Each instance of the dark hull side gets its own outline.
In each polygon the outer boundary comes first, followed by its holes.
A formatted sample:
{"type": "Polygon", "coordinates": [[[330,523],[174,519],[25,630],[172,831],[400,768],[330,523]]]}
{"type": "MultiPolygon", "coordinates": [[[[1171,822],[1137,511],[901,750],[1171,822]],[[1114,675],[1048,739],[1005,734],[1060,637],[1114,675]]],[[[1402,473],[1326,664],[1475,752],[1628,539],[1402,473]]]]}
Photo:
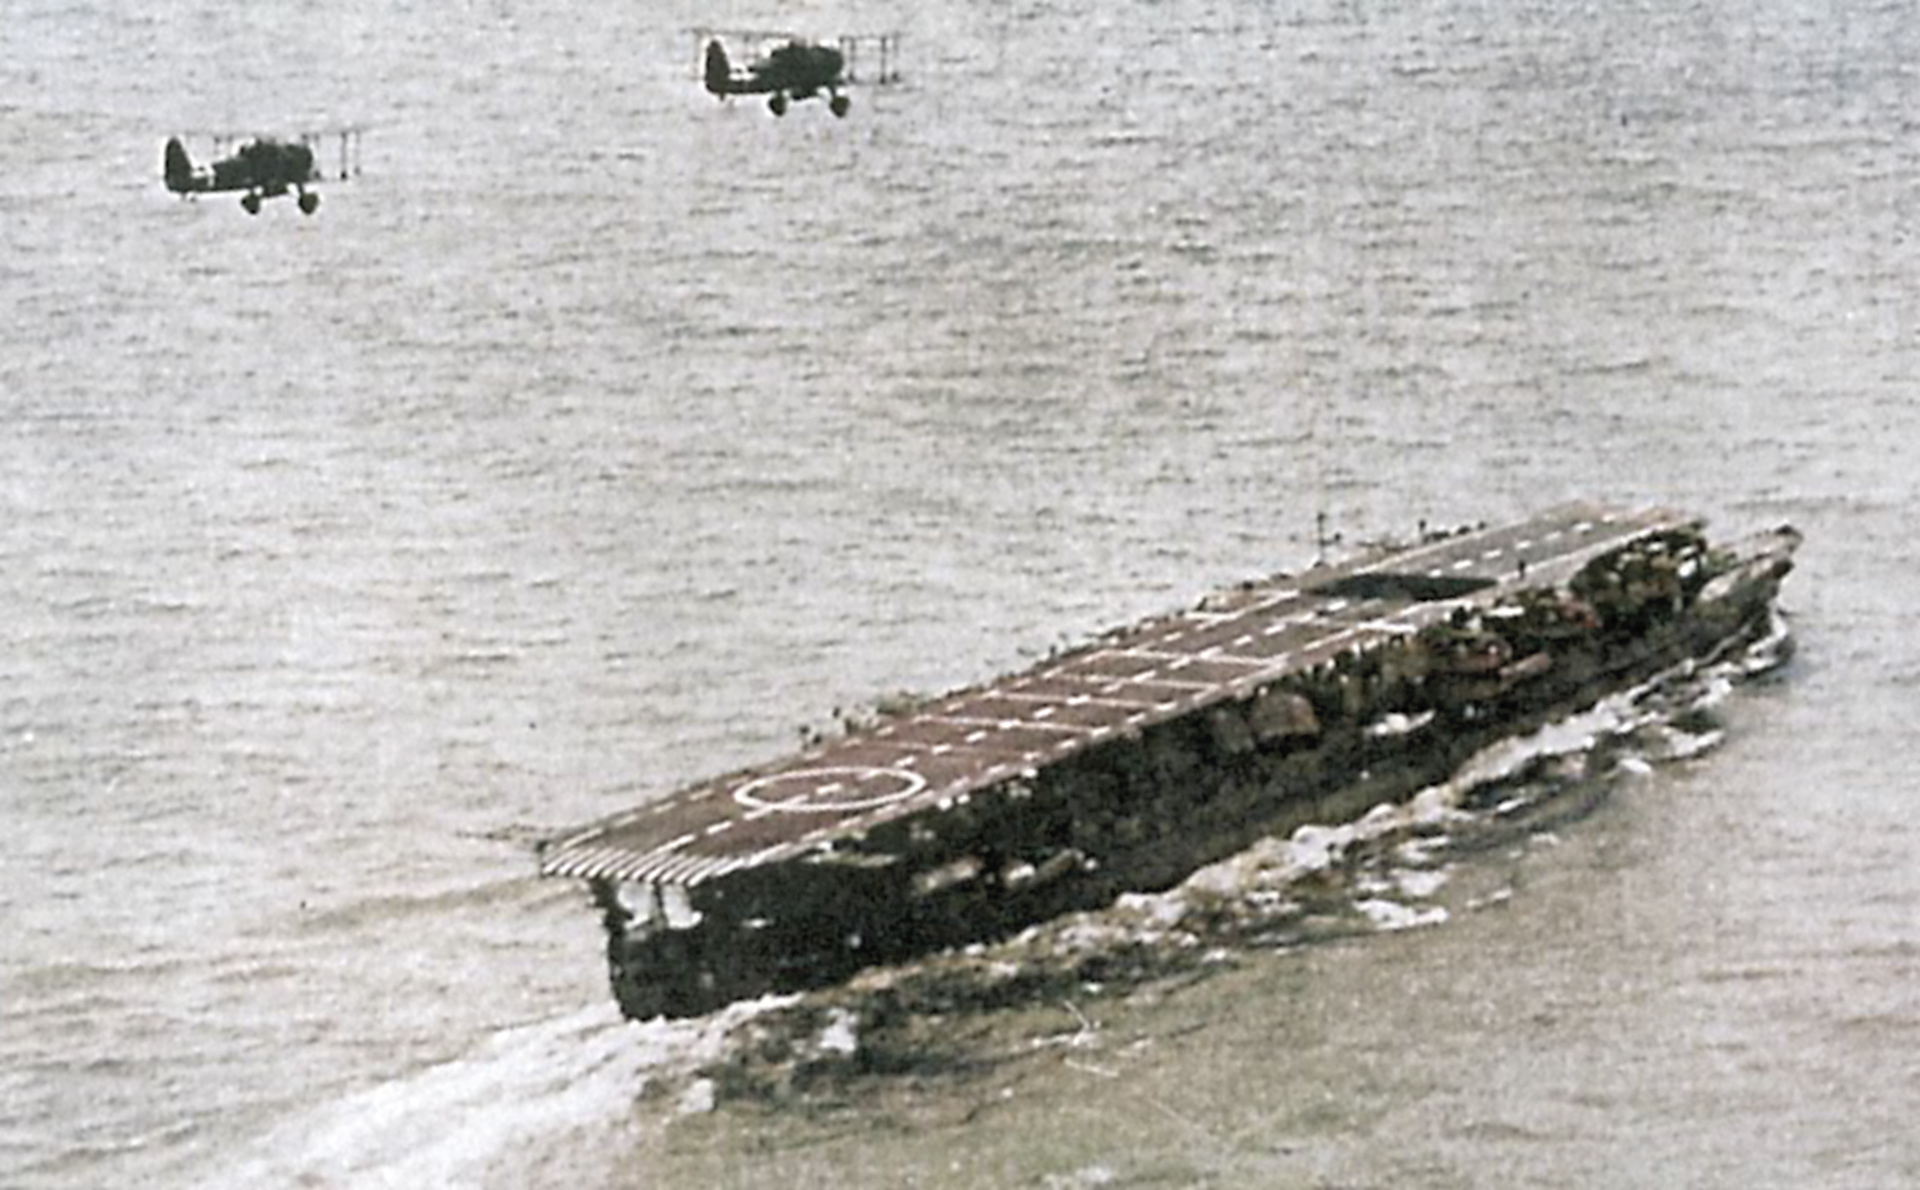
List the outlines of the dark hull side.
{"type": "Polygon", "coordinates": [[[634,903],[635,889],[607,879],[590,882],[606,926],[613,992],[628,1018],[699,1015],[745,997],[832,985],[867,967],[1004,936],[1070,911],[1101,907],[1125,892],[1165,890],[1202,866],[1309,822],[1335,824],[1444,780],[1487,744],[1531,731],[1690,659],[1706,660],[1761,636],[1798,537],[1784,529],[1713,554],[1713,567],[1685,587],[1654,591],[1554,593],[1563,605],[1602,609],[1588,623],[1524,618],[1515,610],[1483,609],[1472,632],[1484,663],[1433,661],[1445,638],[1374,651],[1233,703],[1219,704],[1121,736],[1035,771],[987,796],[884,824],[852,846],[740,872],[666,905],[650,887],[647,904],[634,903]]]}

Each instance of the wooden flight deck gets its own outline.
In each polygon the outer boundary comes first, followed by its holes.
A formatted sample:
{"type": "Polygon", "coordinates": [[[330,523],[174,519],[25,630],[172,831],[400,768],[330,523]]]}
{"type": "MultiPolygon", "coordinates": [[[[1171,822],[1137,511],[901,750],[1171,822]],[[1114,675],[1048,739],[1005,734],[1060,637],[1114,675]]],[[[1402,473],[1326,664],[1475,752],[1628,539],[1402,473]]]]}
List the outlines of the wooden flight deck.
{"type": "Polygon", "coordinates": [[[1518,587],[1563,585],[1590,559],[1649,533],[1688,525],[1692,518],[1661,508],[1628,511],[1581,503],[1566,505],[1506,526],[1465,531],[1293,576],[1277,576],[1216,593],[1189,610],[1148,620],[991,683],[938,697],[904,714],[785,759],[701,783],[556,839],[541,852],[545,875],[693,886],[748,868],[779,862],[1038,771],[1107,740],[1253,693],[1280,678],[1319,666],[1344,652],[1417,631],[1461,606],[1489,604],[1518,587]]]}

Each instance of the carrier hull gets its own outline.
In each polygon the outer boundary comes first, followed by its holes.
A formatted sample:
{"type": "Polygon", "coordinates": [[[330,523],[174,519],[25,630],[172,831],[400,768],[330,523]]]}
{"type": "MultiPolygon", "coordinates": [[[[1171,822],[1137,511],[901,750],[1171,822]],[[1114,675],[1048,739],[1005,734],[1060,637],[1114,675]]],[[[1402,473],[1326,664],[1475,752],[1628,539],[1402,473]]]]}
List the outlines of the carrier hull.
{"type": "Polygon", "coordinates": [[[1200,867],[1307,822],[1340,823],[1444,779],[1485,745],[1563,717],[1688,659],[1705,660],[1762,634],[1800,538],[1786,527],[1709,549],[1696,521],[1675,512],[1570,505],[1509,526],[1442,535],[1342,564],[1240,585],[1185,611],[1119,630],[1024,672],[946,695],[778,763],[730,774],[576,832],[542,848],[544,873],[587,880],[605,923],[613,993],[627,1017],[695,1016],[748,996],[832,985],[867,967],[995,937],[1132,892],[1165,889],[1200,867]]]}

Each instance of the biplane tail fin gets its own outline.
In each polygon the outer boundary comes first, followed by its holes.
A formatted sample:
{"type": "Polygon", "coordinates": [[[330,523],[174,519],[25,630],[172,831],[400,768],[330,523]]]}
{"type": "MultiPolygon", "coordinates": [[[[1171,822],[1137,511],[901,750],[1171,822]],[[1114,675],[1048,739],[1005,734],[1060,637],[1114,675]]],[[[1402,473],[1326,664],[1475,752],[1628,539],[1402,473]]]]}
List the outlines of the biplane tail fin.
{"type": "Polygon", "coordinates": [[[719,39],[710,40],[706,48],[704,74],[706,90],[717,96],[725,96],[731,92],[732,74],[731,62],[719,39]]]}
{"type": "Polygon", "coordinates": [[[169,138],[165,148],[164,165],[164,177],[167,188],[176,193],[186,193],[194,188],[195,172],[190,156],[179,138],[169,138]]]}

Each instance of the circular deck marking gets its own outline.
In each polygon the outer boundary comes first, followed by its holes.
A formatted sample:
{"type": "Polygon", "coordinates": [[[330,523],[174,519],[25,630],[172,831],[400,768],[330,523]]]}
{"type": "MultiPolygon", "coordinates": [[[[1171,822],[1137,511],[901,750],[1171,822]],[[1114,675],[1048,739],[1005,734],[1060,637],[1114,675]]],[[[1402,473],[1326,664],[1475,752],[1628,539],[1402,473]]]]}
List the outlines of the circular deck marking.
{"type": "Polygon", "coordinates": [[[848,812],[875,808],[906,799],[927,786],[926,777],[907,769],[858,766],[831,766],[781,772],[754,779],[734,791],[735,801],[754,809],[791,813],[848,812]]]}

